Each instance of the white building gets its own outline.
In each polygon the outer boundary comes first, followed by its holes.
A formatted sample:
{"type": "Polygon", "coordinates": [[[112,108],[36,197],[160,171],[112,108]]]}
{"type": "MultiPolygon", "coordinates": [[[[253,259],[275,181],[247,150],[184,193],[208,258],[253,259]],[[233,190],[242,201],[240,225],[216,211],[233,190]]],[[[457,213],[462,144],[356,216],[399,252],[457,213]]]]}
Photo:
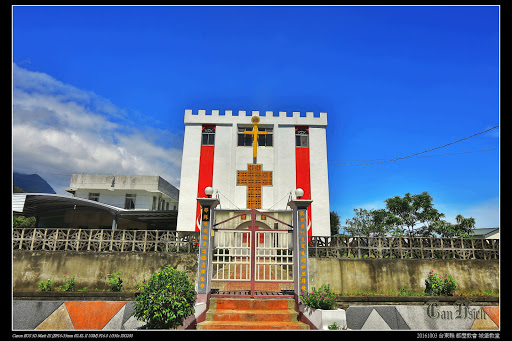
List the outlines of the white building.
{"type": "MultiPolygon", "coordinates": [[[[185,110],[185,131],[182,164],[178,222],[176,229],[186,231],[198,231],[199,209],[196,198],[205,196],[204,189],[209,186],[214,189],[214,196],[220,200],[220,207],[217,207],[216,221],[218,222],[243,211],[254,208],[263,213],[268,213],[281,220],[291,222],[291,213],[287,203],[297,188],[305,190],[302,199],[313,199],[309,212],[311,223],[307,234],[317,236],[330,235],[329,204],[326,137],[327,113],[313,113],[258,111],[185,110]],[[258,146],[254,148],[253,141],[255,128],[258,133],[258,146]]],[[[262,218],[258,216],[258,226],[265,228],[278,228],[262,218]]],[[[242,226],[248,223],[240,219],[233,223],[242,226]]]]}
{"type": "Polygon", "coordinates": [[[177,210],[179,195],[179,190],[164,179],[159,176],[121,175],[95,174],[73,174],[70,181],[70,188],[67,192],[72,193],[75,197],[92,200],[128,210],[177,210]]]}
{"type": "Polygon", "coordinates": [[[40,193],[13,193],[13,215],[36,216],[36,227],[123,229],[149,229],[172,230],[176,229],[179,190],[159,176],[118,175],[98,174],[73,174],[67,192],[72,193],[73,197],[54,194],[40,193]]]}

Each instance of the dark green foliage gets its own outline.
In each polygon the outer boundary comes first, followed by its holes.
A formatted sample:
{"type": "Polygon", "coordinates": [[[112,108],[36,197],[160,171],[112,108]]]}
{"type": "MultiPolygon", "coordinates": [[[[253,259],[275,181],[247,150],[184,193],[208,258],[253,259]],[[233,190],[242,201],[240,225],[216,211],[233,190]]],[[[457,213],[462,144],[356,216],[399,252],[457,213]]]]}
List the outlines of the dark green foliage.
{"type": "Polygon", "coordinates": [[[194,313],[194,306],[196,299],[194,287],[184,272],[175,269],[168,265],[162,270],[153,274],[149,280],[144,284],[140,293],[135,299],[133,316],[142,321],[146,322],[146,329],[175,329],[180,326],[187,317],[194,313]]]}
{"type": "Polygon", "coordinates": [[[341,226],[340,219],[338,213],[334,211],[331,211],[330,214],[330,231],[331,235],[335,235],[339,234],[339,230],[341,226]]]}
{"type": "Polygon", "coordinates": [[[386,208],[376,210],[354,209],[355,217],[346,220],[346,225],[345,229],[348,234],[355,236],[383,236],[387,235],[400,236],[433,237],[466,238],[471,237],[475,224],[475,218],[466,218],[459,214],[456,218],[457,224],[452,224],[442,219],[446,216],[434,207],[432,196],[427,192],[412,195],[407,192],[403,197],[397,196],[385,200],[386,208]]]}

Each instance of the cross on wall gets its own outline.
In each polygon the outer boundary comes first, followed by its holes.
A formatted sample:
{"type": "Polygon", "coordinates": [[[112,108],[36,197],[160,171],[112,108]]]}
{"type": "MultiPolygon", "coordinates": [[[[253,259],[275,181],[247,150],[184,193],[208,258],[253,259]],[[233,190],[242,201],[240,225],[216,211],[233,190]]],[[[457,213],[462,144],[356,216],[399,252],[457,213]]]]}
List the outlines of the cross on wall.
{"type": "Polygon", "coordinates": [[[256,209],[261,209],[262,186],[272,186],[272,171],[262,171],[262,164],[248,164],[248,171],[237,171],[237,186],[243,185],[247,186],[247,208],[256,209]]]}

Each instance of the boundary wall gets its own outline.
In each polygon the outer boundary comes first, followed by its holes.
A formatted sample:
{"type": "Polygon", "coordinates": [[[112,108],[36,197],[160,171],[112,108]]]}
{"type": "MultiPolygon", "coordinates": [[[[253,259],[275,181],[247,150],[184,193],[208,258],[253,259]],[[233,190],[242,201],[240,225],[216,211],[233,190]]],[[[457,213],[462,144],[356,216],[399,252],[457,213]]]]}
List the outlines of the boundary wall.
{"type": "MultiPolygon", "coordinates": [[[[336,293],[343,292],[395,290],[402,288],[419,292],[425,289],[424,282],[430,270],[443,275],[449,272],[458,283],[458,290],[467,291],[499,291],[499,260],[464,259],[342,259],[310,257],[310,267],[309,271],[310,287],[319,287],[323,284],[329,284],[336,293]]],[[[121,271],[124,290],[135,290],[135,278],[140,282],[144,272],[147,279],[154,273],[169,265],[187,273],[191,281],[195,282],[197,274],[197,253],[169,253],[153,252],[149,253],[109,252],[99,253],[91,252],[14,251],[13,256],[13,291],[27,291],[36,290],[40,281],[52,280],[54,288],[65,283],[64,275],[77,275],[76,284],[77,290],[87,286],[89,291],[108,289],[107,274],[121,271]]]]}

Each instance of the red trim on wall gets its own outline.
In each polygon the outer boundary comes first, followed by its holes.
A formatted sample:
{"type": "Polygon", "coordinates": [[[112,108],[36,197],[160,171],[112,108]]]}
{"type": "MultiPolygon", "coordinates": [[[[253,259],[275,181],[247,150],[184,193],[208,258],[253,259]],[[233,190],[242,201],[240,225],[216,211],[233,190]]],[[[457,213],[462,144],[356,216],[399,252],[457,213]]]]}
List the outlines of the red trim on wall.
{"type": "MultiPolygon", "coordinates": [[[[204,190],[207,186],[212,186],[213,173],[214,157],[214,146],[205,146],[201,145],[200,155],[199,170],[198,188],[197,193],[197,197],[206,197],[204,190]]],[[[195,231],[199,232],[200,230],[198,225],[200,221],[201,209],[199,203],[197,203],[195,226],[195,231]]],[[[213,127],[215,130],[215,125],[203,125],[202,128],[203,129],[207,127],[213,127]]],[[[201,140],[202,142],[202,135],[201,140]]]]}
{"type": "MultiPolygon", "coordinates": [[[[304,196],[301,198],[311,200],[310,172],[310,166],[309,147],[295,147],[296,173],[296,188],[302,188],[304,191],[304,196]]],[[[308,219],[311,226],[308,230],[308,237],[312,236],[312,225],[311,204],[308,208],[308,219]]],[[[309,131],[308,127],[297,126],[296,129],[304,128],[309,131]]],[[[308,139],[308,146],[310,141],[308,139]]]]}

